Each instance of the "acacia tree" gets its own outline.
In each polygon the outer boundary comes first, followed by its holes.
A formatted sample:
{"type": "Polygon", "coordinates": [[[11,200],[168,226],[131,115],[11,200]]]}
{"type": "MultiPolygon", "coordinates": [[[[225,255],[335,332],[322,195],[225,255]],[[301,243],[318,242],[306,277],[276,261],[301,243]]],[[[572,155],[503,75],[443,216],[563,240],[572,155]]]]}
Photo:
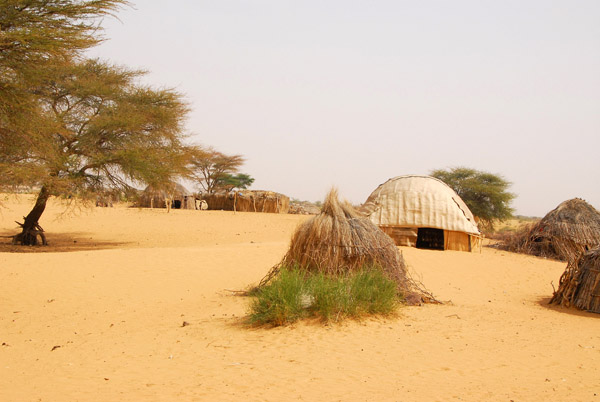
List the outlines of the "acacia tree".
{"type": "Polygon", "coordinates": [[[142,73],[109,65],[95,59],[79,63],[66,62],[54,65],[47,70],[49,79],[33,89],[38,100],[37,114],[44,125],[34,127],[41,135],[42,141],[25,153],[1,154],[5,172],[16,181],[41,186],[35,205],[22,224],[22,232],[14,237],[14,242],[30,245],[37,244],[37,237],[42,231],[38,223],[50,196],[63,196],[84,197],[107,188],[129,188],[134,183],[163,184],[184,173],[188,149],[182,142],[181,128],[187,109],[179,94],[169,90],[156,90],[136,85],[133,81],[142,73]]]}
{"type": "Polygon", "coordinates": [[[225,179],[236,173],[245,160],[242,155],[226,155],[212,148],[198,148],[192,158],[191,168],[195,177],[204,191],[210,194],[222,187],[225,179]]]}
{"type": "Polygon", "coordinates": [[[514,194],[508,192],[508,187],[512,184],[499,175],[463,167],[455,167],[447,170],[438,169],[431,172],[431,176],[435,177],[445,182],[460,196],[471,211],[480,221],[484,226],[492,230],[494,221],[501,221],[512,217],[513,210],[510,206],[511,201],[515,198],[514,194]]]}
{"type": "Polygon", "coordinates": [[[236,188],[241,190],[246,189],[251,186],[255,179],[250,176],[250,175],[242,173],[234,174],[229,174],[222,179],[221,183],[221,187],[225,189],[226,191],[230,191],[236,188]]]}
{"type": "MultiPolygon", "coordinates": [[[[96,44],[102,40],[96,18],[112,14],[121,6],[128,4],[125,0],[92,0],[86,1],[64,0],[7,0],[0,3],[0,155],[26,154],[33,149],[43,149],[45,140],[44,134],[36,129],[45,123],[45,118],[40,120],[38,98],[32,88],[39,87],[40,83],[48,80],[48,66],[80,56],[82,51],[96,44]]],[[[14,178],[6,174],[4,161],[0,161],[0,186],[15,184],[14,178]]]]}
{"type": "Polygon", "coordinates": [[[24,219],[21,232],[13,238],[14,242],[29,245],[38,244],[38,235],[45,242],[39,222],[49,196],[83,197],[106,188],[129,188],[138,181],[160,186],[185,171],[188,149],[182,142],[181,125],[188,110],[178,94],[170,90],[156,90],[136,85],[134,80],[142,73],[112,66],[96,60],[84,61],[82,51],[102,41],[96,18],[112,14],[127,1],[120,0],[11,0],[0,2],[0,186],[24,184],[41,188],[34,207],[24,219]]]}

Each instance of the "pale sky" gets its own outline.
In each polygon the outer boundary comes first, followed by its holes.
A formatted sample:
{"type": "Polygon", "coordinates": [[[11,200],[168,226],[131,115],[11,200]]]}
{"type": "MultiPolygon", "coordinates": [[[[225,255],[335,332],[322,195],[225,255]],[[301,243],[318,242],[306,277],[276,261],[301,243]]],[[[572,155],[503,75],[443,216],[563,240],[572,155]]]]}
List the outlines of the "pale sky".
{"type": "Polygon", "coordinates": [[[117,14],[120,20],[106,19],[103,24],[107,41],[89,53],[118,64],[150,71],[143,83],[175,89],[184,95],[191,108],[187,128],[193,141],[230,154],[242,154],[248,160],[241,170],[255,178],[253,189],[273,190],[301,200],[321,201],[333,185],[344,199],[361,204],[380,183],[403,174],[428,174],[432,169],[462,166],[499,174],[514,184],[509,189],[518,196],[512,204],[518,214],[541,217],[568,198],[581,197],[600,211],[600,0],[574,0],[371,1],[334,0],[137,0],[117,14]]]}

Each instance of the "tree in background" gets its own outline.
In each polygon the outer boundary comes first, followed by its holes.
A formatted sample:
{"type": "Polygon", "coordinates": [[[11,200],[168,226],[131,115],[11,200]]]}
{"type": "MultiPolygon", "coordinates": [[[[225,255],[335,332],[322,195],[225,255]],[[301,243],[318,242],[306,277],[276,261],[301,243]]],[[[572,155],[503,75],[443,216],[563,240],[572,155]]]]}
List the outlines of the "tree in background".
{"type": "Polygon", "coordinates": [[[255,179],[250,176],[250,175],[242,173],[238,173],[240,174],[234,175],[230,174],[224,177],[221,183],[221,187],[227,191],[231,191],[236,188],[242,190],[249,188],[255,179]]]}
{"type": "Polygon", "coordinates": [[[511,201],[515,198],[515,195],[507,191],[511,183],[505,180],[502,176],[464,167],[455,167],[447,170],[438,169],[431,172],[431,176],[435,177],[441,180],[451,187],[462,199],[472,212],[480,221],[485,229],[493,230],[494,221],[501,221],[512,217],[513,210],[510,206],[511,201]]]}
{"type": "Polygon", "coordinates": [[[224,188],[224,181],[236,173],[245,160],[242,155],[226,155],[212,148],[203,149],[199,147],[196,151],[192,159],[191,168],[202,189],[207,193],[211,194],[220,189],[224,188]]]}

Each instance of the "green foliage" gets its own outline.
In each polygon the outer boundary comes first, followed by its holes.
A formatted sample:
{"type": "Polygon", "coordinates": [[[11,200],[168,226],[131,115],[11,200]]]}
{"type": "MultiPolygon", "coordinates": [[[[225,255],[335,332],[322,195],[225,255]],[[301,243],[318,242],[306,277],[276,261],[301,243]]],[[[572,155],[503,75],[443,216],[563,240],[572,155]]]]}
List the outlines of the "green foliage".
{"type": "Polygon", "coordinates": [[[277,326],[291,323],[303,318],[316,317],[325,322],[336,322],[346,318],[359,318],[363,316],[376,314],[385,315],[391,315],[401,302],[401,298],[398,294],[396,284],[384,275],[383,270],[372,267],[340,277],[329,276],[323,273],[307,273],[296,268],[283,268],[276,279],[256,292],[250,309],[249,322],[254,325],[263,325],[268,324],[277,326]]]}
{"type": "Polygon", "coordinates": [[[26,151],[14,153],[0,145],[0,170],[14,183],[45,186],[50,195],[80,196],[110,188],[129,188],[130,183],[164,183],[185,172],[186,154],[187,149],[182,143],[182,124],[188,109],[178,93],[164,89],[158,90],[137,86],[133,81],[142,73],[117,67],[95,60],[89,60],[82,62],[66,62],[47,66],[48,79],[31,88],[38,98],[35,120],[41,124],[26,128],[31,131],[26,151]]]}
{"type": "Polygon", "coordinates": [[[508,219],[512,216],[513,210],[509,205],[515,197],[515,195],[507,191],[511,183],[505,180],[501,175],[489,173],[468,168],[461,167],[457,167],[446,170],[433,170],[430,175],[443,181],[447,184],[459,195],[475,216],[479,219],[483,226],[493,230],[493,221],[502,221],[508,219]]]}
{"type": "Polygon", "coordinates": [[[241,190],[246,189],[251,186],[255,179],[250,176],[249,174],[240,173],[236,175],[228,174],[220,181],[219,186],[225,189],[226,191],[230,191],[237,188],[241,190]]]}
{"type": "Polygon", "coordinates": [[[28,158],[31,147],[40,148],[48,134],[37,129],[45,128],[48,122],[46,118],[40,114],[39,96],[37,90],[52,79],[53,66],[79,58],[84,50],[102,41],[100,25],[96,22],[98,18],[110,15],[127,2],[123,0],[96,0],[84,1],[62,0],[11,0],[0,2],[0,159],[0,186],[9,185],[28,184],[14,181],[18,178],[8,175],[2,170],[10,161],[5,160],[6,155],[28,158]]]}
{"type": "Polygon", "coordinates": [[[160,187],[172,181],[174,177],[186,174],[191,149],[183,144],[182,125],[188,109],[177,92],[166,89],[157,90],[135,84],[142,72],[129,70],[96,60],[84,60],[82,51],[102,41],[98,18],[110,15],[127,2],[123,0],[0,0],[0,188],[22,186],[41,186],[35,206],[25,219],[21,235],[14,238],[18,243],[34,245],[39,221],[49,196],[83,197],[113,189],[130,190],[133,184],[142,183],[160,187]]]}
{"type": "Polygon", "coordinates": [[[267,323],[278,326],[296,321],[306,315],[306,310],[302,305],[302,301],[301,297],[306,286],[304,274],[296,269],[282,270],[278,278],[271,284],[257,291],[255,298],[252,302],[251,307],[251,313],[249,317],[249,322],[254,325],[262,325],[267,323]]]}

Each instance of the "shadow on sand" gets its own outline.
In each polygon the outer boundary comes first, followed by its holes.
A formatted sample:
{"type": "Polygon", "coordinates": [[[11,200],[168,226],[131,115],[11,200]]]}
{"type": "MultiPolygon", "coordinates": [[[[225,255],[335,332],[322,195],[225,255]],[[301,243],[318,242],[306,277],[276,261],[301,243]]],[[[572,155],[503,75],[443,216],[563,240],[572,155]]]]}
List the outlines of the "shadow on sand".
{"type": "Polygon", "coordinates": [[[24,246],[12,244],[12,237],[18,231],[7,231],[0,233],[0,252],[27,253],[65,252],[70,252],[96,250],[118,248],[130,244],[125,242],[114,242],[98,240],[91,237],[89,233],[79,232],[56,233],[46,232],[46,236],[48,244],[47,246],[24,246]]]}
{"type": "Polygon", "coordinates": [[[551,297],[545,297],[537,299],[537,304],[545,308],[559,313],[566,314],[583,317],[600,318],[600,314],[587,311],[581,310],[575,307],[566,307],[558,305],[553,304],[549,304],[551,297]]]}

